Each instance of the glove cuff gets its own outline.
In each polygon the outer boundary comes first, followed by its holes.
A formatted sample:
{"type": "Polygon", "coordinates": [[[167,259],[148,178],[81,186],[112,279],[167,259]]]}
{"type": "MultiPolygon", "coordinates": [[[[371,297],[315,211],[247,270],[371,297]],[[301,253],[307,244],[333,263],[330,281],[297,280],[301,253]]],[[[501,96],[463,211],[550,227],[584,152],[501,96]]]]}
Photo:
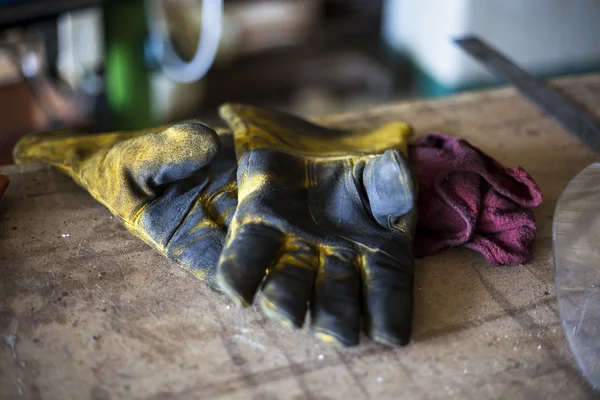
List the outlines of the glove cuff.
{"type": "Polygon", "coordinates": [[[308,157],[344,157],[356,155],[364,155],[379,154],[389,149],[396,149],[407,155],[407,142],[412,130],[405,122],[394,122],[386,124],[375,129],[363,130],[341,130],[328,128],[314,124],[305,120],[285,113],[237,104],[225,104],[220,107],[220,115],[229,125],[234,132],[238,159],[244,154],[250,151],[261,148],[267,148],[308,157]]]}

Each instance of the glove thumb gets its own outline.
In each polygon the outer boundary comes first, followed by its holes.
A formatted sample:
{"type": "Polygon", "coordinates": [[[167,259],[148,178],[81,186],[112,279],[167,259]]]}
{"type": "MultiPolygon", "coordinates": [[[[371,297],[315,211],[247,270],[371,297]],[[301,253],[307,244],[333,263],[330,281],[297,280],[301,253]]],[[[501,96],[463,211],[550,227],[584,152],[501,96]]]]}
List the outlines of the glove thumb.
{"type": "Polygon", "coordinates": [[[363,174],[363,184],[366,191],[372,215],[381,226],[391,229],[394,222],[397,218],[410,212],[415,207],[417,192],[416,184],[404,155],[399,150],[388,150],[381,154],[371,159],[365,167],[363,174]]]}

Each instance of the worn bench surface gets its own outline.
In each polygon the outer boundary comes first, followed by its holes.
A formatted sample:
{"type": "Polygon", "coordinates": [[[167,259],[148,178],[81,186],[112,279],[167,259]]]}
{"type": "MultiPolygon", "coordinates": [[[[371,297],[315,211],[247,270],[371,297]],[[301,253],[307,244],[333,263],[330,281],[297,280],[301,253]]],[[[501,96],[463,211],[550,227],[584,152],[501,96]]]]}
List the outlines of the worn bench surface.
{"type": "MultiPolygon", "coordinates": [[[[523,166],[536,180],[544,192],[544,203],[535,213],[539,228],[533,260],[525,266],[490,267],[480,255],[468,250],[452,250],[418,261],[416,271],[416,303],[413,341],[408,347],[394,350],[363,340],[361,346],[343,351],[317,342],[305,330],[289,332],[264,318],[257,309],[240,310],[224,298],[212,294],[202,283],[166,260],[128,232],[107,211],[64,175],[41,165],[9,166],[0,169],[12,182],[0,208],[0,339],[0,398],[95,399],[100,400],[123,398],[156,399],[180,398],[283,399],[377,399],[448,398],[488,399],[593,398],[594,394],[578,372],[561,327],[555,296],[550,231],[555,204],[567,181],[595,159],[592,153],[510,88],[472,93],[433,101],[393,104],[318,120],[338,126],[364,126],[395,119],[406,120],[415,127],[416,137],[435,131],[462,136],[508,166],[523,166]]],[[[600,115],[600,74],[560,80],[555,84],[600,115]]]]}

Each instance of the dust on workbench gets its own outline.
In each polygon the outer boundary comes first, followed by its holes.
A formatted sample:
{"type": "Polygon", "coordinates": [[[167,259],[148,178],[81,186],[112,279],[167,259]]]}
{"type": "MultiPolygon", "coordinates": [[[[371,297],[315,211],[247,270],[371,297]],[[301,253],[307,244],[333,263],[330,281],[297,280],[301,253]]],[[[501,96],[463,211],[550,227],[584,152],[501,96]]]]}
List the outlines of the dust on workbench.
{"type": "MultiPolygon", "coordinates": [[[[569,179],[594,160],[593,154],[511,89],[466,94],[441,100],[387,105],[350,114],[317,118],[331,125],[356,128],[401,118],[414,126],[416,138],[432,131],[461,136],[510,167],[520,165],[536,179],[544,194],[544,204],[535,210],[538,232],[533,259],[524,266],[492,267],[476,252],[456,248],[416,262],[414,333],[411,345],[395,350],[363,339],[359,347],[340,350],[312,339],[307,330],[289,331],[264,318],[256,308],[241,310],[128,233],[111,214],[68,178],[44,165],[4,166],[0,172],[9,176],[12,183],[0,207],[0,392],[0,398],[62,399],[73,398],[111,399],[216,398],[248,399],[419,398],[590,398],[594,394],[577,371],[560,324],[554,292],[551,241],[551,226],[555,202],[569,179]]],[[[560,87],[599,114],[600,75],[559,80],[560,87]]]]}

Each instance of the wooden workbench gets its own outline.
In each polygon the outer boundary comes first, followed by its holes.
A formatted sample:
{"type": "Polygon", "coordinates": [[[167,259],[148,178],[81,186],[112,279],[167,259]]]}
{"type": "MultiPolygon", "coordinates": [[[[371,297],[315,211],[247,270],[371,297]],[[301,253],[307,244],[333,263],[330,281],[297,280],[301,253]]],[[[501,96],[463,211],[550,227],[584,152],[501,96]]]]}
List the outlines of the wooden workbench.
{"type": "MultiPolygon", "coordinates": [[[[455,249],[418,261],[416,268],[416,301],[413,341],[408,347],[395,350],[363,340],[359,347],[348,349],[331,348],[311,338],[307,330],[289,331],[267,320],[257,309],[240,310],[129,234],[108,212],[68,178],[42,165],[9,166],[0,169],[12,181],[0,210],[0,398],[63,399],[198,399],[382,399],[445,398],[492,399],[591,398],[595,395],[578,372],[561,326],[554,291],[551,243],[551,225],[555,204],[567,181],[595,159],[591,152],[509,88],[429,101],[387,105],[355,113],[318,119],[333,125],[350,127],[371,125],[393,119],[403,119],[414,125],[417,137],[433,130],[462,136],[508,166],[522,165],[537,181],[544,193],[544,203],[535,213],[539,228],[533,260],[525,266],[490,267],[481,256],[469,250],[455,249]]],[[[561,88],[600,115],[600,74],[557,81],[561,88]]]]}

